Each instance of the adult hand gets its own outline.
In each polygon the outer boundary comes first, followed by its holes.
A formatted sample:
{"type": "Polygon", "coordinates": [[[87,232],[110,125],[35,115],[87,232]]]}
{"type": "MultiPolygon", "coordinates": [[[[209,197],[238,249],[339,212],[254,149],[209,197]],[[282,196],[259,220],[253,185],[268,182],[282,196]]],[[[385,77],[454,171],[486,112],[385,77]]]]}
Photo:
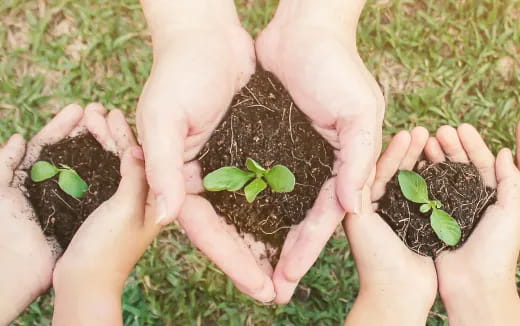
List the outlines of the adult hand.
{"type": "Polygon", "coordinates": [[[55,143],[68,136],[79,132],[83,127],[83,109],[76,105],[70,105],[65,108],[30,141],[27,147],[22,137],[15,134],[0,151],[0,215],[0,263],[2,267],[2,274],[0,278],[0,325],[7,324],[26,308],[33,300],[50,287],[55,261],[60,252],[57,243],[53,240],[45,237],[32,207],[20,189],[27,176],[26,169],[30,168],[38,157],[41,149],[45,145],[55,143]]]}
{"type": "Polygon", "coordinates": [[[133,267],[160,230],[160,226],[155,223],[152,206],[148,206],[145,212],[148,189],[144,169],[143,152],[137,145],[131,129],[128,125],[123,114],[117,110],[113,110],[105,117],[105,110],[96,111],[87,109],[85,113],[86,127],[106,150],[116,153],[121,158],[121,182],[115,194],[95,210],[86,220],[75,235],[66,251],[56,264],[53,279],[56,296],[53,324],[60,325],[85,324],[100,324],[107,325],[122,324],[121,297],[125,282],[133,267]]]}
{"type": "Polygon", "coordinates": [[[203,191],[199,165],[195,163],[184,164],[194,159],[225,113],[233,96],[248,80],[255,68],[255,57],[253,41],[240,25],[233,1],[227,0],[217,3],[205,0],[183,1],[142,0],[143,8],[151,31],[154,50],[154,62],[151,73],[140,98],[137,115],[137,128],[146,158],[146,172],[151,191],[157,203],[157,222],[164,225],[179,215],[179,222],[192,242],[230,277],[239,290],[262,302],[272,301],[274,294],[270,267],[257,259],[263,248],[249,247],[232,227],[226,224],[215,212],[210,203],[195,194],[203,191]]]}
{"type": "Polygon", "coordinates": [[[256,42],[257,55],[263,67],[276,75],[288,90],[296,104],[311,120],[315,128],[337,151],[337,180],[325,185],[323,192],[328,193],[316,200],[313,221],[308,216],[301,225],[292,229],[284,246],[281,258],[274,275],[278,303],[288,302],[297,284],[315,261],[326,243],[343,217],[343,211],[359,212],[361,207],[362,191],[374,166],[381,147],[381,129],[384,112],[384,99],[376,82],[364,65],[357,51],[355,33],[359,16],[365,0],[346,1],[342,0],[331,0],[325,6],[317,1],[282,0],[273,20],[261,34],[256,42]],[[334,186],[332,194],[328,187],[334,186]],[[326,205],[321,200],[329,200],[326,205]]]}
{"type": "Polygon", "coordinates": [[[479,171],[486,186],[497,189],[497,202],[488,208],[466,243],[459,250],[442,252],[435,262],[439,280],[439,292],[448,312],[450,325],[520,325],[520,299],[517,292],[515,276],[520,249],[520,212],[517,207],[520,200],[520,172],[515,166],[511,152],[505,148],[498,155],[496,160],[475,128],[464,123],[457,130],[446,125],[438,130],[436,137],[429,140],[425,153],[430,160],[436,162],[447,160],[466,163],[472,162],[479,171]]]}
{"type": "Polygon", "coordinates": [[[146,157],[146,173],[149,184],[157,203],[157,223],[164,225],[176,218],[184,201],[185,190],[182,172],[184,163],[193,160],[218,124],[225,113],[233,96],[248,80],[255,68],[255,57],[252,39],[242,28],[236,14],[233,1],[227,0],[218,3],[205,0],[184,1],[156,0],[142,0],[143,9],[152,35],[154,58],[152,70],[140,97],[137,113],[137,125],[139,137],[146,157]]]}
{"type": "Polygon", "coordinates": [[[347,318],[345,325],[424,325],[437,292],[437,279],[433,259],[419,255],[408,249],[386,222],[375,211],[377,202],[384,194],[386,185],[399,170],[412,169],[419,158],[428,139],[428,133],[423,127],[417,127],[410,132],[402,131],[395,136],[385,152],[378,161],[375,176],[365,184],[363,195],[363,204],[360,214],[348,214],[344,221],[344,226],[357,267],[360,281],[360,291],[354,305],[347,318]]]}

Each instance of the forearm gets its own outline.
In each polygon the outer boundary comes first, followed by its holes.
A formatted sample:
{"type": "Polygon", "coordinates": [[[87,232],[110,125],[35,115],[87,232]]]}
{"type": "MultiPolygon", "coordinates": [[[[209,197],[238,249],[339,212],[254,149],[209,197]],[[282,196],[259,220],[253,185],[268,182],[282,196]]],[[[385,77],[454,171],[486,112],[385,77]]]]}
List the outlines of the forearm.
{"type": "Polygon", "coordinates": [[[368,326],[377,326],[381,325],[392,326],[410,326],[425,325],[431,305],[420,304],[420,300],[406,300],[403,298],[386,298],[384,293],[367,294],[360,292],[354,304],[345,321],[345,326],[355,326],[359,325],[368,326]]]}
{"type": "Polygon", "coordinates": [[[325,23],[334,28],[344,29],[352,35],[355,35],[359,18],[367,0],[328,0],[326,6],[321,0],[281,0],[277,11],[277,15],[284,15],[291,16],[291,23],[295,23],[304,25],[321,26],[325,23]]]}
{"type": "Polygon", "coordinates": [[[54,304],[53,325],[59,326],[64,325],[123,325],[122,314],[121,291],[117,291],[105,289],[95,289],[87,284],[84,284],[82,290],[72,286],[67,289],[56,289],[56,295],[54,304]]]}
{"type": "Polygon", "coordinates": [[[216,24],[240,24],[236,11],[236,8],[233,0],[141,0],[142,7],[153,38],[161,37],[177,30],[192,29],[199,29],[216,24]]]}
{"type": "Polygon", "coordinates": [[[496,325],[507,326],[520,325],[520,299],[515,286],[511,286],[505,289],[498,289],[487,290],[483,293],[477,289],[478,285],[475,285],[473,289],[469,289],[455,292],[449,297],[443,297],[443,301],[447,310],[450,326],[463,326],[496,325]]]}

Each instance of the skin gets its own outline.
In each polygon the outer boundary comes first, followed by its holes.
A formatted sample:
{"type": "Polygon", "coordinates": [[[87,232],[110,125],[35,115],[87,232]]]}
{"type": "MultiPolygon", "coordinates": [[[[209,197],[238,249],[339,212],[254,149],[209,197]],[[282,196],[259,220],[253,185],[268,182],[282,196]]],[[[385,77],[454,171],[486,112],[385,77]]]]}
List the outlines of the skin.
{"type": "Polygon", "coordinates": [[[373,177],[364,186],[362,211],[358,214],[349,214],[344,221],[344,226],[354,257],[360,280],[360,291],[344,325],[424,325],[437,293],[437,278],[433,260],[429,257],[421,256],[409,250],[380,216],[375,213],[377,200],[384,194],[386,185],[399,169],[411,169],[420,156],[428,138],[428,132],[423,127],[417,127],[410,132],[402,131],[395,136],[379,160],[373,177]]]}
{"type": "Polygon", "coordinates": [[[146,174],[153,194],[157,202],[157,224],[167,224],[177,217],[193,243],[224,271],[241,291],[264,303],[275,298],[276,303],[288,303],[299,281],[312,265],[347,211],[358,212],[361,205],[361,190],[374,166],[381,147],[381,127],[384,111],[384,99],[375,81],[363,64],[357,52],[355,34],[358,19],[365,1],[332,0],[325,6],[314,0],[297,1],[282,0],[273,20],[254,43],[241,26],[232,1],[195,0],[191,1],[141,0],[151,33],[154,51],[154,64],[138,105],[137,119],[138,133],[146,156],[146,174]],[[255,68],[255,46],[257,56],[263,67],[275,73],[287,88],[298,105],[312,121],[314,126],[337,150],[337,177],[325,184],[313,208],[302,223],[291,230],[283,247],[280,261],[274,271],[259,259],[262,248],[251,251],[232,229],[226,227],[206,200],[193,195],[188,195],[181,178],[183,164],[193,160],[224,114],[235,92],[245,85],[255,68]]]}
{"type": "MultiPolygon", "coordinates": [[[[448,313],[450,325],[520,325],[520,300],[516,287],[515,273],[520,250],[520,213],[517,208],[520,197],[520,172],[515,165],[511,151],[507,149],[501,150],[496,159],[478,133],[472,126],[465,124],[456,129],[448,126],[441,127],[438,131],[436,137],[429,140],[425,151],[428,158],[435,162],[447,160],[458,162],[472,162],[478,169],[486,185],[497,189],[497,203],[490,206],[467,242],[459,250],[442,253],[435,261],[439,282],[439,291],[448,313]]],[[[517,141],[520,141],[519,130],[517,130],[517,141]]]]}
{"type": "Polygon", "coordinates": [[[20,135],[14,135],[0,151],[0,206],[2,225],[0,232],[0,261],[3,267],[0,282],[0,324],[7,324],[26,308],[33,300],[50,287],[53,269],[60,250],[56,242],[51,239],[46,239],[37,221],[33,210],[18,186],[23,183],[27,174],[24,170],[30,167],[38,157],[42,146],[57,142],[70,135],[76,135],[86,129],[82,108],[76,105],[70,105],[64,109],[27,144],[20,135]],[[20,291],[19,284],[23,284],[24,291],[20,291]]]}
{"type": "Polygon", "coordinates": [[[314,210],[321,212],[311,217],[307,216],[304,222],[291,230],[284,245],[281,258],[275,269],[273,277],[277,295],[274,302],[282,304],[288,303],[299,281],[311,267],[346,212],[360,212],[362,201],[362,190],[366,183],[381,149],[381,130],[384,111],[384,99],[376,82],[364,65],[356,49],[356,30],[359,16],[366,1],[358,0],[353,1],[337,0],[327,1],[327,5],[315,0],[282,0],[273,20],[256,40],[257,56],[263,67],[276,75],[288,90],[298,106],[311,120],[314,127],[336,150],[335,170],[337,175],[330,184],[324,184],[323,193],[333,186],[335,193],[330,192],[330,197],[323,196],[317,199],[314,210]]]}

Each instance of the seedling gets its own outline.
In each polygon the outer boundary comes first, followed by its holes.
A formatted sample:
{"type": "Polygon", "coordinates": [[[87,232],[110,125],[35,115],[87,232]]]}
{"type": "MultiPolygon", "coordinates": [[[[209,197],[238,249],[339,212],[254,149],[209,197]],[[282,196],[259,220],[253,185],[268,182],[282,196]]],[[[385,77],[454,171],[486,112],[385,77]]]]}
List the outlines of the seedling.
{"type": "Polygon", "coordinates": [[[203,182],[204,188],[209,191],[222,191],[224,190],[233,192],[238,191],[244,187],[244,193],[248,202],[252,203],[261,192],[269,185],[273,192],[277,192],[282,193],[294,191],[295,181],[295,176],[285,165],[277,165],[268,170],[252,159],[248,158],[245,164],[248,171],[242,170],[236,167],[223,167],[210,173],[204,177],[203,182]],[[254,179],[247,186],[244,186],[252,179],[254,179]]]}
{"type": "Polygon", "coordinates": [[[68,166],[60,164],[61,169],[46,161],[38,161],[33,166],[31,170],[31,179],[35,182],[41,182],[49,179],[59,174],[58,179],[58,185],[67,194],[78,199],[82,198],[88,189],[88,184],[81,178],[77,172],[68,166]]]}
{"type": "Polygon", "coordinates": [[[460,242],[461,236],[461,230],[459,225],[455,219],[442,209],[442,202],[435,200],[430,200],[428,194],[428,189],[426,181],[418,174],[411,171],[403,170],[398,174],[398,179],[401,190],[406,199],[415,203],[422,204],[419,209],[423,214],[432,211],[430,218],[430,223],[438,238],[448,245],[453,246],[460,242]]]}

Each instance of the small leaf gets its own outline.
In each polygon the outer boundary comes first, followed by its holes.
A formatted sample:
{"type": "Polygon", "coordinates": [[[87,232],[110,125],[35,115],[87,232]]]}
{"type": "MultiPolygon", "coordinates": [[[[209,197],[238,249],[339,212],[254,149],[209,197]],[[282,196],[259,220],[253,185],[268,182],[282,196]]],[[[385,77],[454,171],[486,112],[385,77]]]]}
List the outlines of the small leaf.
{"type": "Polygon", "coordinates": [[[266,169],[254,160],[250,158],[247,158],[246,163],[246,165],[247,169],[253,172],[258,176],[262,176],[265,174],[266,170],[266,169]]]}
{"type": "Polygon", "coordinates": [[[53,177],[58,173],[58,169],[52,164],[48,162],[44,161],[40,161],[35,163],[31,169],[31,177],[32,181],[36,182],[40,182],[49,179],[53,177]]]}
{"type": "Polygon", "coordinates": [[[73,170],[62,170],[60,173],[58,183],[60,187],[63,191],[71,196],[79,199],[83,197],[85,193],[88,189],[88,184],[73,170]]]}
{"type": "Polygon", "coordinates": [[[416,203],[429,203],[428,192],[426,181],[418,174],[412,171],[403,170],[399,172],[398,179],[401,190],[404,196],[409,200],[416,203]]]}
{"type": "Polygon", "coordinates": [[[432,207],[431,208],[430,204],[422,204],[420,207],[420,212],[423,213],[427,213],[432,207]]]}
{"type": "Polygon", "coordinates": [[[260,178],[255,178],[255,180],[254,180],[245,187],[244,190],[245,195],[248,202],[251,203],[255,200],[258,194],[264,190],[267,186],[267,184],[260,178]]]}
{"type": "Polygon", "coordinates": [[[434,201],[433,202],[435,207],[438,208],[442,208],[443,206],[443,205],[440,201],[436,200],[434,201]]]}
{"type": "Polygon", "coordinates": [[[430,218],[430,222],[432,227],[439,238],[448,245],[453,246],[459,242],[461,238],[461,230],[459,225],[456,220],[443,210],[437,209],[433,209],[433,211],[430,218]]]}
{"type": "Polygon", "coordinates": [[[247,182],[255,176],[255,173],[247,172],[235,167],[223,167],[210,173],[204,177],[203,182],[204,188],[209,191],[220,191],[224,190],[233,191],[237,191],[241,189],[247,182]]]}
{"type": "Polygon", "coordinates": [[[295,182],[295,177],[293,173],[285,166],[281,165],[276,165],[265,174],[265,177],[269,185],[274,192],[290,192],[294,190],[295,182]]]}

